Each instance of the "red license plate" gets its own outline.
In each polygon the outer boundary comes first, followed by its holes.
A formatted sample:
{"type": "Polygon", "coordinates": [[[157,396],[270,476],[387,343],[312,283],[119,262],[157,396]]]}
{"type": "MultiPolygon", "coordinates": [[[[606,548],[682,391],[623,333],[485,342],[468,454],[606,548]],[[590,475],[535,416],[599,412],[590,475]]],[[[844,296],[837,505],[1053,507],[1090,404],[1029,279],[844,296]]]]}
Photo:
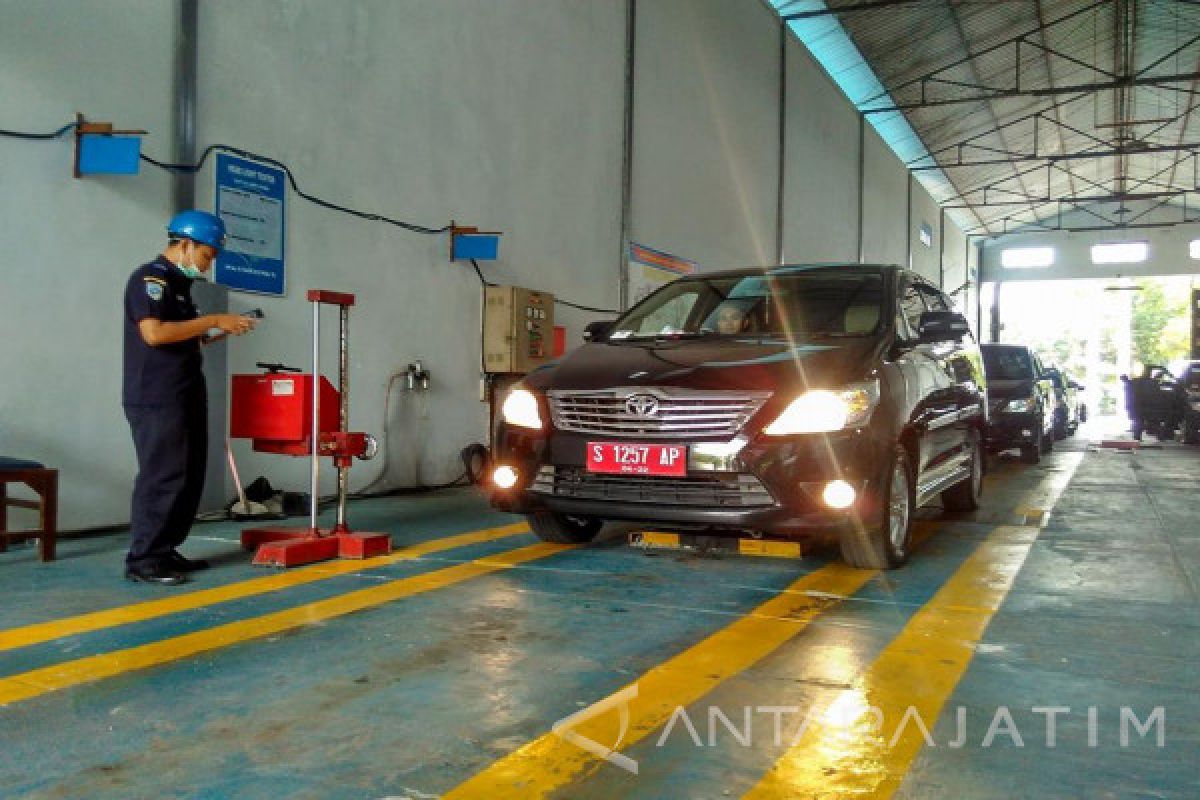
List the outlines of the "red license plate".
{"type": "Polygon", "coordinates": [[[587,471],[596,473],[673,476],[685,476],[687,472],[687,447],[683,445],[672,445],[596,442],[589,442],[587,446],[587,471]]]}

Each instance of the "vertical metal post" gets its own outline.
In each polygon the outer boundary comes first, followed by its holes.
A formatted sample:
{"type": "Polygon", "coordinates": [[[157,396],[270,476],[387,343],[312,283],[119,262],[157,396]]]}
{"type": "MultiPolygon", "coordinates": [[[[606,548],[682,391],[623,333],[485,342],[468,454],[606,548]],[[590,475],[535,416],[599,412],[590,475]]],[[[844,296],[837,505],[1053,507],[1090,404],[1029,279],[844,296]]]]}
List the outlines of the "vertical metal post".
{"type": "Polygon", "coordinates": [[[311,439],[310,496],[310,531],[315,535],[318,531],[319,461],[320,410],[320,302],[315,300],[311,303],[313,309],[312,324],[312,416],[310,433],[311,439]]]}
{"type": "MultiPolygon", "coordinates": [[[[938,239],[939,247],[939,288],[945,289],[945,243],[946,211],[944,207],[940,208],[939,219],[938,239]]],[[[966,273],[966,269],[964,266],[964,277],[966,273]]]]}
{"type": "Polygon", "coordinates": [[[865,263],[865,162],[866,130],[865,114],[860,112],[859,117],[858,180],[858,234],[857,241],[858,263],[865,263]]]}
{"type": "MultiPolygon", "coordinates": [[[[343,433],[348,432],[349,426],[348,416],[349,412],[349,368],[348,345],[348,326],[349,306],[339,305],[339,385],[340,399],[339,430],[343,433]]],[[[346,532],[346,509],[348,490],[348,467],[340,464],[337,468],[337,512],[336,531],[346,532]]]]}
{"type": "Polygon", "coordinates": [[[912,223],[913,221],[912,196],[913,174],[910,170],[907,174],[906,220],[906,250],[907,268],[912,270],[913,266],[912,223]]]}
{"type": "Polygon", "coordinates": [[[778,119],[778,167],[777,184],[775,262],[780,265],[784,264],[785,188],[787,154],[786,141],[787,107],[787,62],[788,22],[781,20],[780,33],[778,119]]]}
{"type": "Polygon", "coordinates": [[[999,343],[1001,339],[1001,307],[1000,303],[1001,299],[1001,291],[1003,283],[996,280],[993,295],[993,305],[991,319],[991,341],[994,343],[999,343]]]}
{"type": "MultiPolygon", "coordinates": [[[[178,39],[174,77],[174,94],[176,101],[174,120],[175,133],[174,158],[175,163],[193,163],[195,159],[195,118],[198,59],[197,33],[198,19],[198,0],[180,0],[178,39]]],[[[195,204],[194,174],[188,171],[175,171],[172,180],[172,199],[175,211],[193,208],[195,204]]]]}
{"type": "Polygon", "coordinates": [[[634,139],[635,61],[637,5],[636,0],[627,0],[624,107],[622,173],[621,217],[621,247],[618,278],[619,306],[623,311],[629,305],[628,267],[629,249],[632,236],[631,223],[632,184],[634,139]]]}

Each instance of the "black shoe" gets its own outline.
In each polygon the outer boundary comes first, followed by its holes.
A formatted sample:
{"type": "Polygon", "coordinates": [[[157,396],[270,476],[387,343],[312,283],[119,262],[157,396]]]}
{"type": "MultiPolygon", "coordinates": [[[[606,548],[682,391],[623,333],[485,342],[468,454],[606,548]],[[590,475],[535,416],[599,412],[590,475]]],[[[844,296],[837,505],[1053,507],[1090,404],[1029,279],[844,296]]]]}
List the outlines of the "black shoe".
{"type": "Polygon", "coordinates": [[[171,568],[185,573],[198,571],[207,569],[211,566],[208,561],[199,559],[195,560],[189,559],[185,557],[177,551],[172,551],[167,560],[167,565],[171,568]]]}
{"type": "Polygon", "coordinates": [[[173,586],[186,582],[186,577],[167,564],[159,564],[150,566],[138,566],[126,567],[125,578],[131,581],[173,586]]]}

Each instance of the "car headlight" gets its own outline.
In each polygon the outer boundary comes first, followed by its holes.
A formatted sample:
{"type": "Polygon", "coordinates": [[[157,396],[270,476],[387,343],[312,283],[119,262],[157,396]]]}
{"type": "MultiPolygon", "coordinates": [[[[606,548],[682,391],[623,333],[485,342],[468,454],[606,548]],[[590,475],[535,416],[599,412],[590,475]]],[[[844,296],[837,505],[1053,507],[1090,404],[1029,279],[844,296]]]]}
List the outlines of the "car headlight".
{"type": "Polygon", "coordinates": [[[1009,400],[1003,408],[1003,411],[1014,413],[1023,413],[1035,410],[1037,401],[1036,397],[1031,396],[1027,397],[1019,398],[1009,400]]]}
{"type": "Polygon", "coordinates": [[[879,386],[877,380],[867,383],[855,384],[840,390],[809,390],[791,402],[778,417],[764,429],[764,434],[774,436],[813,433],[834,432],[863,425],[869,418],[879,399],[879,386]]]}
{"type": "Polygon", "coordinates": [[[523,389],[515,389],[509,393],[502,406],[502,417],[507,424],[532,429],[540,429],[544,426],[540,417],[537,398],[530,391],[523,389]]]}

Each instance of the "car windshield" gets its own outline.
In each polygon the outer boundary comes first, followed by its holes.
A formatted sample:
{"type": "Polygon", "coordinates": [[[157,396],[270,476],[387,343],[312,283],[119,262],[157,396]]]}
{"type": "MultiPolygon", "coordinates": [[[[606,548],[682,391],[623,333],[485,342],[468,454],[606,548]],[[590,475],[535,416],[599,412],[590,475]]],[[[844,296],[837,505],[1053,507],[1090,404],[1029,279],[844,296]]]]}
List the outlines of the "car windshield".
{"type": "Polygon", "coordinates": [[[1006,347],[990,347],[984,346],[982,350],[986,378],[990,380],[1027,380],[1032,378],[1032,368],[1028,351],[1022,348],[1006,347]]]}
{"type": "Polygon", "coordinates": [[[880,271],[864,269],[818,269],[803,271],[706,278],[701,277],[680,279],[653,293],[616,322],[608,337],[609,341],[697,337],[785,338],[794,341],[827,337],[866,336],[876,333],[882,320],[883,280],[880,271]]]}

